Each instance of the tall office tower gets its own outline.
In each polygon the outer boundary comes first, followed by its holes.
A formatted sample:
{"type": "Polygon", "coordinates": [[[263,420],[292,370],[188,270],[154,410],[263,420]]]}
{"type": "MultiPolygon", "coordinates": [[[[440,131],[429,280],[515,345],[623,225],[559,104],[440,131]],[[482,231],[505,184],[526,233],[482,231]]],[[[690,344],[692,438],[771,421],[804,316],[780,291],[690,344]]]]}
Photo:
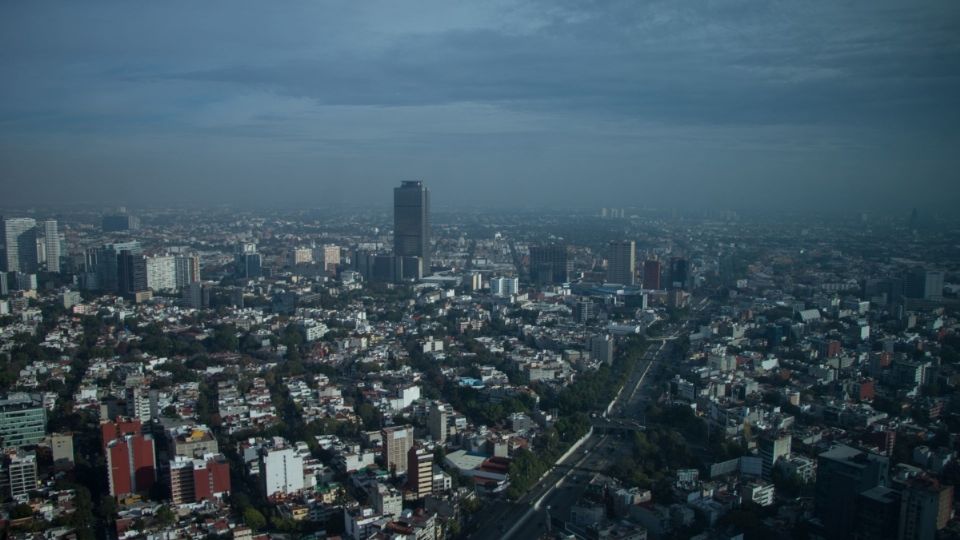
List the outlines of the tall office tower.
{"type": "Polygon", "coordinates": [[[11,497],[15,502],[27,502],[29,498],[29,492],[37,489],[38,483],[38,475],[36,453],[15,449],[9,449],[4,452],[2,459],[3,468],[1,481],[6,489],[3,495],[11,497]]]}
{"type": "Polygon", "coordinates": [[[304,487],[303,457],[298,455],[293,448],[269,449],[261,457],[261,474],[263,478],[264,489],[267,497],[273,497],[277,495],[288,495],[301,491],[304,487]]]}
{"type": "Polygon", "coordinates": [[[789,457],[791,450],[792,436],[788,433],[781,434],[770,434],[761,436],[758,443],[759,453],[762,463],[762,475],[765,480],[771,480],[773,469],[779,460],[789,457]]]}
{"type": "Polygon", "coordinates": [[[541,246],[530,246],[530,278],[533,283],[541,284],[561,284],[569,281],[573,261],[569,260],[567,246],[556,244],[541,246]]]}
{"type": "Polygon", "coordinates": [[[590,337],[590,347],[591,357],[595,360],[608,364],[612,364],[615,350],[615,343],[613,337],[607,334],[600,334],[590,337]]]}
{"type": "Polygon", "coordinates": [[[815,510],[824,527],[825,537],[829,540],[836,540],[852,538],[858,513],[856,506],[860,494],[877,486],[887,486],[889,482],[889,461],[887,457],[863,451],[841,444],[834,447],[818,456],[818,466],[815,490],[815,510]]]}
{"type": "Polygon", "coordinates": [[[671,259],[670,264],[670,277],[671,287],[683,289],[688,288],[689,272],[689,262],[683,258],[676,257],[671,259]]]}
{"type": "Polygon", "coordinates": [[[256,244],[249,243],[245,243],[238,246],[235,258],[236,276],[243,278],[257,278],[262,276],[262,260],[261,256],[257,251],[256,244]]]}
{"type": "Polygon", "coordinates": [[[922,298],[928,300],[941,300],[943,296],[944,284],[944,271],[927,270],[919,268],[910,273],[907,278],[905,283],[904,290],[905,295],[912,298],[922,298]]]}
{"type": "Polygon", "coordinates": [[[175,257],[175,279],[177,288],[182,288],[187,286],[192,283],[196,283],[201,280],[200,271],[200,258],[196,255],[181,255],[175,257]]]}
{"type": "Polygon", "coordinates": [[[120,254],[125,250],[138,255],[142,249],[137,241],[107,244],[102,247],[87,252],[87,273],[94,277],[96,289],[116,293],[119,289],[119,270],[118,266],[120,254]]]}
{"type": "Polygon", "coordinates": [[[102,228],[103,232],[112,232],[131,231],[139,228],[139,220],[134,216],[127,214],[116,214],[114,215],[104,215],[102,218],[102,228]]]}
{"type": "Polygon", "coordinates": [[[951,518],[953,502],[954,486],[943,485],[935,478],[922,477],[909,479],[902,493],[899,524],[899,540],[934,540],[937,536],[937,532],[943,529],[951,518]]]}
{"type": "Polygon", "coordinates": [[[148,289],[147,280],[147,265],[146,258],[141,254],[135,251],[127,250],[122,250],[117,257],[117,269],[118,289],[121,294],[132,295],[148,289]]]}
{"type": "Polygon", "coordinates": [[[425,188],[421,181],[403,181],[400,187],[394,188],[394,257],[419,257],[422,262],[423,272],[429,276],[431,265],[429,190],[425,188]]]}
{"type": "Polygon", "coordinates": [[[0,400],[0,448],[29,446],[38,444],[45,437],[46,419],[46,412],[41,401],[25,395],[0,400]]]}
{"type": "Polygon", "coordinates": [[[108,442],[106,448],[108,472],[108,481],[111,495],[118,498],[133,494],[145,494],[149,492],[157,479],[154,441],[151,435],[135,434],[126,434],[108,442]]]}
{"type": "Polygon", "coordinates": [[[4,271],[11,272],[36,273],[38,264],[36,221],[31,218],[8,218],[3,220],[4,230],[5,252],[4,271]]]}
{"type": "Polygon", "coordinates": [[[407,489],[412,493],[414,498],[419,500],[428,496],[432,493],[433,481],[433,454],[428,449],[421,447],[411,447],[408,453],[407,476],[407,489]]]}
{"type": "Polygon", "coordinates": [[[176,258],[172,256],[159,256],[146,259],[146,275],[147,287],[153,291],[172,291],[177,289],[176,270],[176,258]]]}
{"type": "Polygon", "coordinates": [[[625,240],[621,241],[611,241],[608,246],[608,257],[607,282],[625,285],[632,285],[635,283],[636,265],[636,246],[634,241],[630,240],[625,240]]]}
{"type": "Polygon", "coordinates": [[[445,405],[434,402],[431,406],[428,415],[428,424],[430,433],[433,440],[441,444],[445,443],[448,435],[448,422],[449,410],[445,405]]]}
{"type": "Polygon", "coordinates": [[[643,271],[643,288],[648,289],[657,290],[661,289],[661,265],[660,261],[654,260],[648,260],[644,262],[643,271]]]}
{"type": "Polygon", "coordinates": [[[206,454],[199,458],[193,458],[180,455],[175,456],[170,462],[170,470],[171,494],[174,504],[185,504],[218,499],[230,493],[231,488],[229,464],[224,456],[220,454],[206,454]]]}
{"type": "Polygon", "coordinates": [[[58,228],[57,220],[47,220],[43,222],[44,236],[44,249],[47,271],[55,273],[59,273],[61,269],[60,265],[62,252],[60,234],[58,228]]]}
{"type": "Polygon", "coordinates": [[[407,454],[414,441],[413,426],[395,426],[382,429],[383,449],[382,451],[384,464],[387,469],[393,473],[400,474],[406,471],[407,465],[407,454]]]}

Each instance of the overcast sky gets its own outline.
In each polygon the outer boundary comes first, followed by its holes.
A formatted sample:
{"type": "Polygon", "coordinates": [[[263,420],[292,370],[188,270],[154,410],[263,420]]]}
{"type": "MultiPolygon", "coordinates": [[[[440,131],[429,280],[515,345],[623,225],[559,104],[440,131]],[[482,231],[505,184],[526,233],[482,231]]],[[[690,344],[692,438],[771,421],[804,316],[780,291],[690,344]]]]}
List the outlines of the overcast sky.
{"type": "Polygon", "coordinates": [[[879,207],[947,207],[960,201],[960,1],[889,0],[533,1],[321,1],[53,2],[8,0],[0,5],[0,192],[9,203],[92,202],[132,205],[181,201],[310,206],[390,201],[391,187],[406,179],[423,179],[438,204],[748,207],[762,205],[863,209],[879,207]]]}

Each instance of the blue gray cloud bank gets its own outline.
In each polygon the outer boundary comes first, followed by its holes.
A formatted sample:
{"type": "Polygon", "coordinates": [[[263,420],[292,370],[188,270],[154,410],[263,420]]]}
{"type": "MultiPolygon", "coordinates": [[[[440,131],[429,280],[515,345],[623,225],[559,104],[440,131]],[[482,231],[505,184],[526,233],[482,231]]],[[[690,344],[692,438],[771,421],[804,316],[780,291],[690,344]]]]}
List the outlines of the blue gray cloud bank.
{"type": "Polygon", "coordinates": [[[771,0],[631,1],[369,1],[41,2],[13,0],[0,4],[0,187],[16,205],[78,201],[134,204],[227,203],[311,206],[388,202],[391,187],[403,179],[422,178],[432,187],[437,205],[570,206],[595,205],[844,208],[950,207],[960,202],[960,6],[956,0],[904,1],[771,0]]]}

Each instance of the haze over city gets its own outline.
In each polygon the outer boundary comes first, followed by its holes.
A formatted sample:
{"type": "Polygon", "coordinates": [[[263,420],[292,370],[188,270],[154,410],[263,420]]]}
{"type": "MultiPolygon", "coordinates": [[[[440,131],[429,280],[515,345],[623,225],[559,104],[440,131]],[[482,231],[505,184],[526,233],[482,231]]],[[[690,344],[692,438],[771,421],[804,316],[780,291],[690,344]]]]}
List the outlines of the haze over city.
{"type": "Polygon", "coordinates": [[[348,204],[389,204],[389,188],[400,178],[428,179],[440,206],[463,203],[493,206],[601,206],[614,198],[648,205],[688,208],[947,209],[960,202],[957,180],[960,114],[960,6],[955,1],[903,2],[766,2],[752,0],[732,2],[374,2],[346,3],[168,2],[143,5],[120,2],[5,2],[0,8],[0,183],[7,205],[78,203],[143,205],[220,203],[303,207],[348,204]]]}

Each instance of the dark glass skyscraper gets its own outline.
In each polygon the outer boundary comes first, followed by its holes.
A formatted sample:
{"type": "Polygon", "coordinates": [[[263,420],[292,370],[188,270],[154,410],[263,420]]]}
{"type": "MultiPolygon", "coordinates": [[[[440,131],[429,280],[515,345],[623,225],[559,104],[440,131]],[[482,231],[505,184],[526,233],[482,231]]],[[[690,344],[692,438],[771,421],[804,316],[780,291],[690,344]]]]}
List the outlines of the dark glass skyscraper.
{"type": "Polygon", "coordinates": [[[423,274],[430,274],[430,249],[429,190],[425,188],[421,181],[403,181],[400,187],[394,188],[394,255],[399,258],[406,257],[421,257],[423,274]]]}

